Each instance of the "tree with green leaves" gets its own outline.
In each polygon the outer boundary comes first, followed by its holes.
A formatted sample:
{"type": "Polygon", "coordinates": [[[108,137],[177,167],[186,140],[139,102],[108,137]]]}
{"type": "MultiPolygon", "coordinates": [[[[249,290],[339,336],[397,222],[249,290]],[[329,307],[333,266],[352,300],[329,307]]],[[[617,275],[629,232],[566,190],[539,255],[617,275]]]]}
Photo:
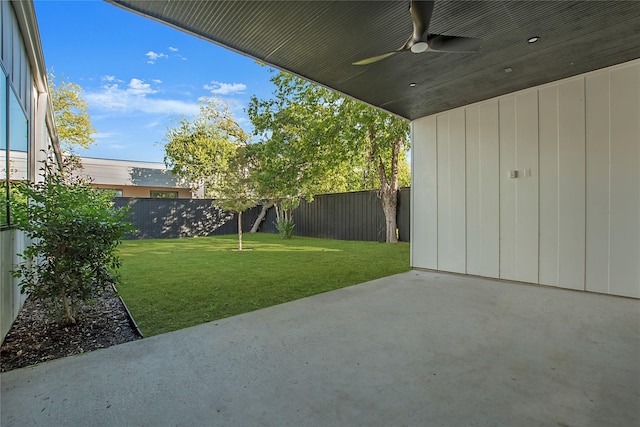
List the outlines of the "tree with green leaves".
{"type": "Polygon", "coordinates": [[[82,88],[78,85],[64,80],[64,78],[58,83],[53,73],[50,71],[48,76],[55,121],[58,135],[64,149],[71,151],[76,147],[86,148],[95,143],[92,135],[96,132],[92,124],[90,116],[88,112],[88,105],[82,97],[82,88]]]}
{"type": "Polygon", "coordinates": [[[369,158],[368,167],[376,171],[379,182],[379,196],[385,217],[387,242],[397,242],[397,222],[396,218],[397,206],[397,196],[399,188],[399,161],[409,146],[409,126],[408,122],[383,111],[354,100],[348,99],[340,105],[339,116],[343,117],[342,127],[343,133],[342,138],[361,142],[369,158]]]}
{"type": "Polygon", "coordinates": [[[11,200],[13,222],[33,240],[30,246],[21,254],[22,260],[12,273],[20,279],[21,291],[37,299],[61,308],[67,321],[73,325],[77,321],[77,303],[96,297],[108,286],[116,283],[118,278],[116,271],[120,264],[116,249],[124,233],[131,230],[130,224],[126,222],[127,210],[114,208],[111,194],[95,189],[69,171],[75,160],[66,159],[61,172],[51,159],[44,163],[43,182],[36,183],[26,182],[15,183],[22,198],[11,200]]]}
{"type": "Polygon", "coordinates": [[[260,187],[276,198],[305,198],[309,200],[316,194],[328,192],[333,188],[344,191],[378,188],[386,222],[386,242],[397,242],[396,210],[397,202],[397,193],[403,177],[403,186],[408,184],[408,167],[405,154],[409,148],[409,124],[402,119],[281,71],[271,79],[276,87],[273,98],[265,100],[252,99],[248,111],[256,133],[262,137],[262,141],[254,145],[257,166],[256,179],[260,187]]]}
{"type": "Polygon", "coordinates": [[[237,217],[238,233],[238,250],[243,251],[242,238],[242,215],[244,211],[254,206],[259,202],[259,198],[254,181],[251,175],[251,171],[246,151],[246,146],[242,145],[238,145],[233,156],[228,162],[222,178],[215,183],[215,194],[218,194],[217,202],[224,210],[236,213],[237,217]]]}
{"type": "Polygon", "coordinates": [[[211,97],[200,100],[200,114],[193,119],[183,117],[175,127],[168,129],[165,147],[165,164],[176,174],[195,186],[204,185],[205,196],[216,200],[222,208],[237,213],[239,218],[239,249],[241,249],[242,228],[240,220],[243,211],[256,204],[256,192],[253,187],[246,152],[249,136],[238,124],[234,118],[229,106],[223,99],[211,97]]]}

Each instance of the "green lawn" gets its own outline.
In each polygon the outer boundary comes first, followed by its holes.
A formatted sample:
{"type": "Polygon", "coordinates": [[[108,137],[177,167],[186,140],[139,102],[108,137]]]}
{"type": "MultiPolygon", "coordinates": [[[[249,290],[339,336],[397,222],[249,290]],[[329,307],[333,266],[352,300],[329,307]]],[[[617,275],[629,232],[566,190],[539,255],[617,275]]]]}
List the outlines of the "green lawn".
{"type": "Polygon", "coordinates": [[[409,270],[409,243],[390,244],[331,240],[313,238],[295,237],[291,240],[281,240],[276,234],[244,234],[244,252],[237,252],[237,235],[200,238],[124,241],[119,250],[123,264],[121,270],[122,283],[118,286],[118,290],[145,336],[155,335],[344,287],[409,270]]]}

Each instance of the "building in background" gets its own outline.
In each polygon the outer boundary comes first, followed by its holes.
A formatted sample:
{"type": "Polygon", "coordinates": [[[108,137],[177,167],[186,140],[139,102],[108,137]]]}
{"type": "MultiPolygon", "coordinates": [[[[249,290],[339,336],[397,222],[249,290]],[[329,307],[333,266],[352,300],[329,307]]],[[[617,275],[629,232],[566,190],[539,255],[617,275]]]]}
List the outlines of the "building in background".
{"type": "Polygon", "coordinates": [[[201,186],[192,192],[192,185],[169,171],[163,163],[117,160],[81,157],[82,169],[77,173],[91,181],[93,187],[96,188],[114,191],[116,197],[163,198],[203,198],[205,189],[201,186]]]}

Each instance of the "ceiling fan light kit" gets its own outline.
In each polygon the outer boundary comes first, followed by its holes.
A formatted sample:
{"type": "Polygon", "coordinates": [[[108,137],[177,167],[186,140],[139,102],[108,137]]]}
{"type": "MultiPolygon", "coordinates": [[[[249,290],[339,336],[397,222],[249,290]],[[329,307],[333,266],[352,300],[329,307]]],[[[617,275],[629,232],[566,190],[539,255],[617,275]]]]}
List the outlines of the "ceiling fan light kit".
{"type": "Polygon", "coordinates": [[[412,45],[410,49],[412,53],[421,53],[429,49],[429,46],[427,42],[421,41],[412,45]]]}

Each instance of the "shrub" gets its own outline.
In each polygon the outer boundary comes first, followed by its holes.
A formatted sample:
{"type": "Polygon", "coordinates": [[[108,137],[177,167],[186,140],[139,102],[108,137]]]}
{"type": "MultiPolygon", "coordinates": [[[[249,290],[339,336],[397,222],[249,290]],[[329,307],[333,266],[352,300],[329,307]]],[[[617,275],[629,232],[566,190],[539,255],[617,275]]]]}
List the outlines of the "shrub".
{"type": "Polygon", "coordinates": [[[295,226],[293,221],[283,216],[282,216],[274,223],[279,234],[282,239],[288,240],[292,238],[295,226]]]}
{"type": "Polygon", "coordinates": [[[15,277],[21,278],[20,285],[21,291],[64,310],[64,317],[71,323],[75,323],[77,303],[97,297],[106,286],[117,283],[116,269],[121,265],[115,250],[123,234],[132,228],[126,221],[127,210],[113,208],[110,194],[93,189],[85,181],[58,173],[48,161],[43,170],[44,181],[40,183],[19,183],[19,192],[28,199],[29,203],[11,201],[12,218],[19,229],[24,230],[32,240],[31,245],[21,254],[22,260],[13,271],[15,277]]]}

